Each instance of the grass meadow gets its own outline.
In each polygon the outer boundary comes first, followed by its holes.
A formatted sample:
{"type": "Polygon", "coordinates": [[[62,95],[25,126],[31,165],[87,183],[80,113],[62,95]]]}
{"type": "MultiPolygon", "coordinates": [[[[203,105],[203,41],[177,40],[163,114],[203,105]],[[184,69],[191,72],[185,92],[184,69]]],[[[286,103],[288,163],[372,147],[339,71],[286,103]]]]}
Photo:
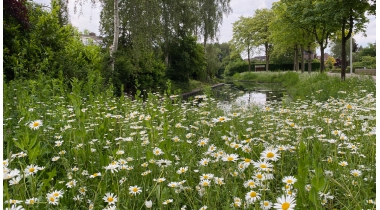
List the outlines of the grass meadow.
{"type": "Polygon", "coordinates": [[[281,209],[285,210],[300,209],[375,209],[376,186],[375,153],[376,95],[374,91],[375,82],[367,79],[347,78],[346,82],[324,83],[320,80],[317,87],[308,81],[320,76],[308,76],[297,81],[307,93],[291,102],[271,102],[263,106],[235,107],[228,112],[219,109],[218,102],[209,95],[200,95],[189,101],[181,101],[180,97],[166,90],[165,94],[138,92],[134,99],[123,97],[114,97],[111,90],[99,92],[89,85],[73,80],[72,89],[69,93],[58,80],[18,81],[4,84],[3,113],[3,204],[5,209],[138,209],[281,209]]]}

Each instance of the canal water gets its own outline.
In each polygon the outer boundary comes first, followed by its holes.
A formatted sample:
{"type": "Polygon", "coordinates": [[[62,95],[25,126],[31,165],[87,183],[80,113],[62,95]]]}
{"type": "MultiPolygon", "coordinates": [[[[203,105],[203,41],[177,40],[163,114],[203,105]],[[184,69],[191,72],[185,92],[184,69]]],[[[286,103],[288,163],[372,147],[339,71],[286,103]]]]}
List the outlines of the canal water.
{"type": "Polygon", "coordinates": [[[234,107],[247,108],[251,106],[257,106],[261,107],[265,106],[268,102],[282,101],[285,96],[287,101],[291,99],[287,97],[286,89],[282,88],[281,84],[273,83],[263,83],[241,82],[235,82],[233,83],[228,83],[223,86],[218,87],[213,89],[212,93],[212,97],[216,99],[218,102],[219,107],[226,111],[228,111],[234,107]]]}

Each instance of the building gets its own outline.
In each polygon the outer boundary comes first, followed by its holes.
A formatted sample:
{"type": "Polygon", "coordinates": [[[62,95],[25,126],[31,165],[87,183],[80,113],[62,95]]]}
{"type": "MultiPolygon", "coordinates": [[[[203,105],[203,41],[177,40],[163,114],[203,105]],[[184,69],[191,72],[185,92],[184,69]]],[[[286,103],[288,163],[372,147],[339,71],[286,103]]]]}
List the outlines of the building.
{"type": "MultiPolygon", "coordinates": [[[[327,53],[324,53],[324,60],[325,62],[328,58],[329,57],[331,56],[327,53]]],[[[320,60],[321,56],[316,56],[317,59],[320,60]]]]}
{"type": "Polygon", "coordinates": [[[81,35],[81,40],[84,45],[89,45],[93,44],[95,45],[102,46],[103,44],[103,38],[100,36],[96,36],[96,34],[92,32],[87,35],[81,35]]]}

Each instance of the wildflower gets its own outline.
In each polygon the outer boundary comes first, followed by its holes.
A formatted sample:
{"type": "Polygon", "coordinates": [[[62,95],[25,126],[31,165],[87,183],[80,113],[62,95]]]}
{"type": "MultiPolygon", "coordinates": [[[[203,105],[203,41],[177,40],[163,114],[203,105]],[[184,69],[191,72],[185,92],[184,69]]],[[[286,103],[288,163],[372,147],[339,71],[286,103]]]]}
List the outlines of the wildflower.
{"type": "Polygon", "coordinates": [[[159,167],[167,167],[171,165],[172,161],[168,160],[164,160],[162,159],[155,162],[159,167]]]}
{"type": "Polygon", "coordinates": [[[55,147],[58,147],[62,145],[63,141],[55,141],[55,147]]]}
{"type": "Polygon", "coordinates": [[[253,203],[257,200],[259,200],[261,195],[261,194],[254,191],[251,191],[247,193],[245,197],[245,198],[247,202],[252,204],[253,203]]]}
{"type": "Polygon", "coordinates": [[[177,170],[177,174],[181,174],[185,173],[188,169],[187,165],[186,167],[181,167],[179,168],[181,169],[177,170]]]}
{"type": "Polygon", "coordinates": [[[153,149],[153,154],[157,156],[164,154],[164,153],[161,149],[156,147],[156,148],[153,149]]]}
{"type": "Polygon", "coordinates": [[[248,181],[244,182],[244,187],[247,188],[248,188],[248,187],[252,189],[253,188],[257,187],[257,184],[254,180],[250,179],[251,180],[246,180],[248,181]]]}
{"type": "Polygon", "coordinates": [[[261,160],[257,162],[254,162],[254,166],[259,169],[265,171],[270,171],[273,166],[271,163],[267,162],[267,160],[263,160],[262,162],[261,160]]]}
{"type": "Polygon", "coordinates": [[[80,194],[85,195],[87,190],[87,188],[85,187],[80,187],[78,190],[80,194]]]}
{"type": "Polygon", "coordinates": [[[14,185],[18,184],[21,180],[22,179],[21,176],[15,176],[17,177],[13,177],[10,181],[9,179],[9,185],[14,185]]]}
{"type": "Polygon", "coordinates": [[[202,158],[199,162],[199,164],[203,166],[207,166],[210,161],[210,159],[208,158],[202,158]]]}
{"type": "Polygon", "coordinates": [[[240,198],[236,197],[234,197],[233,201],[234,199],[234,203],[231,204],[232,207],[240,207],[242,203],[242,200],[240,198]]]}
{"type": "Polygon", "coordinates": [[[150,199],[149,201],[145,201],[145,204],[146,208],[149,208],[147,209],[152,208],[152,202],[150,199]]]}
{"type": "Polygon", "coordinates": [[[210,186],[210,182],[211,184],[210,180],[204,179],[205,180],[201,180],[199,184],[199,185],[203,187],[207,187],[210,186]]]}
{"type": "Polygon", "coordinates": [[[156,183],[161,183],[165,181],[167,179],[163,178],[158,178],[160,179],[154,179],[154,181],[158,182],[156,183]]]}
{"type": "Polygon", "coordinates": [[[224,182],[224,178],[214,177],[214,181],[217,185],[221,186],[225,184],[224,182]]]}
{"type": "Polygon", "coordinates": [[[344,167],[348,165],[349,164],[345,161],[342,161],[338,164],[344,167]]]}
{"type": "Polygon", "coordinates": [[[112,205],[111,205],[109,206],[108,206],[102,210],[116,210],[116,206],[112,205]]]}
{"type": "Polygon", "coordinates": [[[56,205],[58,205],[59,197],[57,197],[52,194],[47,194],[47,199],[49,204],[56,205]]]}
{"type": "Polygon", "coordinates": [[[21,206],[18,206],[14,204],[15,205],[12,205],[10,209],[6,208],[4,209],[7,210],[23,210],[25,209],[21,206]]]}
{"type": "Polygon", "coordinates": [[[261,158],[265,160],[277,161],[278,160],[280,156],[277,152],[278,152],[278,149],[268,149],[264,150],[261,154],[261,158]]]}
{"type": "Polygon", "coordinates": [[[198,146],[204,147],[203,146],[207,145],[207,144],[209,140],[208,138],[203,138],[199,140],[198,141],[198,146]]]}
{"type": "Polygon", "coordinates": [[[130,186],[129,189],[130,192],[129,193],[134,195],[139,194],[142,192],[141,188],[137,186],[130,186]]]}
{"type": "Polygon", "coordinates": [[[282,181],[283,182],[287,184],[287,185],[291,185],[295,183],[297,180],[294,176],[287,176],[283,178],[282,181]]]}
{"type": "Polygon", "coordinates": [[[53,163],[54,162],[60,159],[60,157],[58,156],[56,156],[52,158],[53,163]]]}
{"type": "Polygon", "coordinates": [[[236,154],[225,154],[224,156],[223,154],[222,160],[228,162],[234,162],[238,159],[238,155],[236,154]]]}
{"type": "Polygon", "coordinates": [[[101,174],[100,172],[96,172],[98,173],[94,173],[93,175],[90,175],[90,178],[94,178],[102,175],[101,174]]]}
{"type": "Polygon", "coordinates": [[[164,201],[163,204],[164,205],[166,205],[173,202],[173,199],[168,199],[164,201]]]}
{"type": "Polygon", "coordinates": [[[71,188],[76,185],[76,180],[72,180],[65,185],[69,188],[71,188]]]}
{"type": "Polygon", "coordinates": [[[219,116],[221,117],[215,118],[212,120],[214,123],[219,122],[225,122],[230,120],[231,119],[224,116],[219,116]]]}
{"type": "Polygon", "coordinates": [[[5,201],[5,203],[9,203],[14,204],[22,203],[22,201],[20,200],[10,199],[9,201],[5,201]]]}
{"type": "Polygon", "coordinates": [[[38,198],[29,198],[31,199],[26,199],[25,204],[30,205],[32,205],[38,202],[38,198]]]}
{"type": "Polygon", "coordinates": [[[124,150],[119,150],[116,152],[117,155],[121,155],[125,153],[124,150]]]}
{"type": "Polygon", "coordinates": [[[32,165],[27,166],[24,171],[26,177],[27,176],[36,174],[39,170],[43,170],[44,168],[45,167],[40,167],[36,165],[30,164],[32,165]]]}
{"type": "Polygon", "coordinates": [[[261,200],[260,205],[263,210],[266,210],[271,209],[273,204],[272,203],[272,202],[265,200],[266,201],[262,201],[261,200]]]}
{"type": "Polygon", "coordinates": [[[199,209],[201,210],[205,210],[209,207],[206,206],[204,206],[199,209]]]}
{"type": "Polygon", "coordinates": [[[17,169],[10,170],[4,167],[2,168],[7,170],[4,170],[3,179],[4,180],[10,179],[20,175],[20,171],[17,169]]]}
{"type": "Polygon", "coordinates": [[[114,161],[112,162],[108,165],[109,166],[103,167],[108,171],[109,169],[112,173],[117,172],[118,172],[118,169],[120,165],[119,166],[118,162],[114,161]]]}
{"type": "Polygon", "coordinates": [[[103,196],[103,200],[109,204],[109,205],[114,204],[117,202],[117,196],[112,193],[106,193],[104,197],[103,196]]]}
{"type": "Polygon", "coordinates": [[[275,203],[273,207],[278,210],[294,210],[295,206],[296,206],[296,202],[294,197],[289,195],[282,195],[281,197],[277,198],[277,203],[275,203]]]}
{"type": "Polygon", "coordinates": [[[59,198],[63,197],[63,193],[64,194],[62,190],[58,190],[60,191],[56,190],[52,192],[51,195],[57,198],[59,198]]]}
{"type": "Polygon", "coordinates": [[[167,185],[172,188],[175,188],[181,185],[177,182],[171,182],[167,185]]]}
{"type": "Polygon", "coordinates": [[[312,187],[310,184],[307,184],[305,187],[306,192],[307,191],[310,191],[312,187]]]}
{"type": "Polygon", "coordinates": [[[36,130],[40,128],[43,124],[41,120],[36,120],[34,121],[29,123],[29,127],[34,130],[36,130]]]}
{"type": "Polygon", "coordinates": [[[354,177],[358,177],[362,175],[362,172],[359,170],[358,170],[354,169],[356,170],[351,170],[350,174],[354,176],[354,177]]]}

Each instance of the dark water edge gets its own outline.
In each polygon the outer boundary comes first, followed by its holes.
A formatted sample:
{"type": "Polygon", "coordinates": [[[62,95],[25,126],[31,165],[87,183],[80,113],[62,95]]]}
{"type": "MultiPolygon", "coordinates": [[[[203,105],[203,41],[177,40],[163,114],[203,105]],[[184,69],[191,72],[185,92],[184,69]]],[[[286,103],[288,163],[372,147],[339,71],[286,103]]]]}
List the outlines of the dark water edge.
{"type": "MultiPolygon", "coordinates": [[[[234,107],[265,106],[268,102],[272,102],[281,101],[284,99],[291,102],[291,98],[287,93],[286,89],[283,88],[280,83],[261,83],[240,81],[236,81],[231,83],[223,83],[215,85],[211,87],[211,97],[218,101],[219,106],[223,109],[227,111],[234,107]]],[[[201,95],[205,93],[200,89],[182,95],[184,100],[188,100],[192,98],[197,95],[201,95]]]]}

